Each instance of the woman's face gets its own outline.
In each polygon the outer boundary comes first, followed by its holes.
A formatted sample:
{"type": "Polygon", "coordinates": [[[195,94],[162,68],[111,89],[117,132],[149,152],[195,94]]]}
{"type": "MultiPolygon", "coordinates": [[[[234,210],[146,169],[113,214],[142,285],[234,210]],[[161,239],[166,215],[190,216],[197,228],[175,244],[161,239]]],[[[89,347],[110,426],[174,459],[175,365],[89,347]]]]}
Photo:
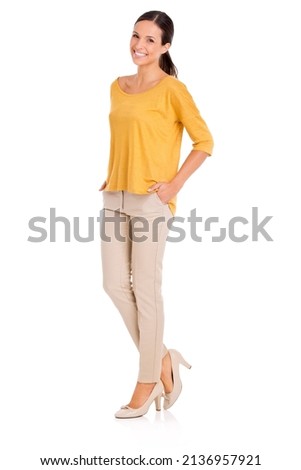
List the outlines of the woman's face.
{"type": "Polygon", "coordinates": [[[162,31],[153,21],[143,20],[135,24],[134,29],[130,43],[130,49],[133,61],[137,65],[148,65],[154,62],[158,62],[161,55],[167,51],[170,45],[169,43],[163,45],[161,44],[162,36],[162,31]]]}

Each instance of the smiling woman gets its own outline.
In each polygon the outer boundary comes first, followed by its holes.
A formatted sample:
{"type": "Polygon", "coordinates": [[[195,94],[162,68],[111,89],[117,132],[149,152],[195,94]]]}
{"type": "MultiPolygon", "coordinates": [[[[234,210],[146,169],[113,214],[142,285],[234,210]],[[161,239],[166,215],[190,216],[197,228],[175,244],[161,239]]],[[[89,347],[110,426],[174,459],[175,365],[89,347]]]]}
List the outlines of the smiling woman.
{"type": "Polygon", "coordinates": [[[119,311],[139,352],[140,360],[137,384],[130,402],[114,414],[118,418],[132,418],[144,415],[154,400],[159,410],[162,394],[164,398],[164,409],[170,408],[180,395],[182,387],[179,372],[179,364],[190,367],[177,350],[167,348],[163,343],[164,312],[161,290],[163,257],[167,235],[176,209],[176,195],[190,176],[213,151],[213,139],[208,128],[185,85],[177,79],[177,70],[169,54],[174,32],[173,22],[165,12],[151,11],[140,16],[135,24],[130,43],[130,51],[133,62],[138,66],[136,75],[119,77],[111,84],[111,108],[110,115],[111,143],[107,177],[100,189],[103,193],[103,206],[105,215],[102,230],[107,235],[101,242],[103,277],[103,286],[119,311]],[[192,141],[192,151],[178,170],[182,136],[185,127],[192,141]],[[132,237],[132,227],[137,220],[145,222],[143,236],[137,239],[132,237]],[[116,237],[116,224],[123,235],[116,237]]]}
{"type": "MultiPolygon", "coordinates": [[[[173,35],[173,30],[169,27],[169,31],[165,32],[165,37],[163,41],[162,29],[155,23],[143,19],[136,23],[130,44],[130,48],[134,63],[138,66],[144,64],[150,64],[155,61],[161,61],[164,69],[164,63],[166,63],[166,59],[163,54],[167,54],[171,63],[171,59],[167,50],[170,48],[173,35]]],[[[176,69],[170,71],[175,73],[170,73],[169,66],[165,72],[176,76],[176,69]]]]}

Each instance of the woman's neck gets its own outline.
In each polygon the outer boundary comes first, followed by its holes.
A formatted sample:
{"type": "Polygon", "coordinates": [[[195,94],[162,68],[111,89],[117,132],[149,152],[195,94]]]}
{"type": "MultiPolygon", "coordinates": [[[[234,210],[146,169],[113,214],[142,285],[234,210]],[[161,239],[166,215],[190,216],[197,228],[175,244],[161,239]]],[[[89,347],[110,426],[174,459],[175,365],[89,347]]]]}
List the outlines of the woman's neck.
{"type": "Polygon", "coordinates": [[[167,75],[159,66],[157,67],[148,68],[144,67],[138,67],[137,72],[135,76],[135,81],[137,85],[138,86],[139,86],[161,80],[163,78],[167,75]]]}

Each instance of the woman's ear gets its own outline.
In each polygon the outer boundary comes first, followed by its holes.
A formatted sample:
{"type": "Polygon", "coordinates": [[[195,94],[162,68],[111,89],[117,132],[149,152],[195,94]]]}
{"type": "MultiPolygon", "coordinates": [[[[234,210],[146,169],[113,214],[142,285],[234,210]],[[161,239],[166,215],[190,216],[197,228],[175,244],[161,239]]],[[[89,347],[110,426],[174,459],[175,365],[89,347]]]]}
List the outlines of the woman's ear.
{"type": "Polygon", "coordinates": [[[163,47],[163,53],[166,53],[169,49],[171,45],[170,43],[166,43],[163,47]]]}

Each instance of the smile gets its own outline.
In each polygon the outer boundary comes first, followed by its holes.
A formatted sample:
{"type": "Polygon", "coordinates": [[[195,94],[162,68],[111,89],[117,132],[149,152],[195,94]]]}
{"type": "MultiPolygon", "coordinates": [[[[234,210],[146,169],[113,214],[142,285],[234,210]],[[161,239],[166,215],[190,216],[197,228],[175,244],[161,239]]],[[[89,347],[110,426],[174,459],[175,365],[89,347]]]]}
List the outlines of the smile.
{"type": "Polygon", "coordinates": [[[134,50],[133,52],[135,56],[140,58],[141,57],[146,57],[147,55],[147,54],[139,52],[138,52],[134,50]]]}

